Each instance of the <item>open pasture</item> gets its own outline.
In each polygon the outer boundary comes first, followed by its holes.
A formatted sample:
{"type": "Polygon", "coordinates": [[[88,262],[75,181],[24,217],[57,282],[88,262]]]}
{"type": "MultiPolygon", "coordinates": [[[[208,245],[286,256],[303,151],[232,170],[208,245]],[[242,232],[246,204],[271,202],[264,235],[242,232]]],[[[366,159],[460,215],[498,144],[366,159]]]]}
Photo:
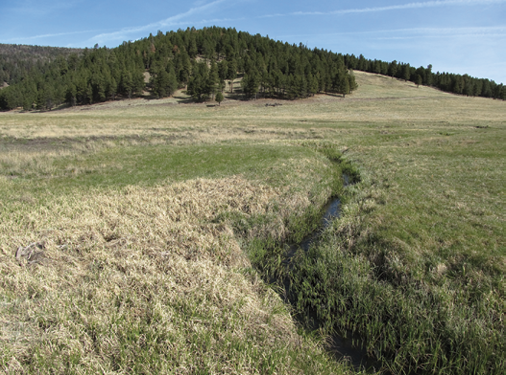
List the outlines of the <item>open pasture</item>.
{"type": "Polygon", "coordinates": [[[39,113],[0,112],[0,317],[1,331],[0,368],[6,373],[100,373],[354,373],[343,363],[336,363],[324,352],[322,339],[308,333],[292,318],[312,307],[323,323],[320,334],[351,331],[363,337],[368,353],[383,362],[381,371],[396,373],[500,373],[506,364],[504,336],[506,249],[504,240],[505,218],[506,102],[457,96],[383,76],[354,72],[360,89],[345,98],[321,96],[267,108],[268,99],[244,102],[229,99],[217,106],[139,99],[39,113]],[[247,244],[256,238],[282,243],[312,229],[303,219],[312,218],[330,196],[337,193],[343,195],[342,217],[326,230],[321,243],[303,255],[291,275],[300,297],[294,306],[288,306],[261,280],[263,259],[247,244]],[[324,146],[339,152],[360,171],[361,182],[342,189],[333,163],[318,149],[324,146]],[[38,242],[40,256],[15,258],[16,249],[38,242]]]}

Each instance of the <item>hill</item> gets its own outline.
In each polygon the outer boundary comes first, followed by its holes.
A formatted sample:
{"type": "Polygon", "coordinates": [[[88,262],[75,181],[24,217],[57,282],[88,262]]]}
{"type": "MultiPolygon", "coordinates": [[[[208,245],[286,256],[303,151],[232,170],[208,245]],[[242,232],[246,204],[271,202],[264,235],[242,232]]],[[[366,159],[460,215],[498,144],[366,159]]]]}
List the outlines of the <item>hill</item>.
{"type": "Polygon", "coordinates": [[[66,59],[72,54],[79,55],[82,51],[81,49],[53,47],[47,47],[26,45],[4,44],[0,44],[0,82],[5,82],[10,85],[21,82],[25,77],[29,76],[34,68],[40,71],[46,71],[45,66],[50,63],[56,61],[58,57],[66,59]]]}
{"type": "Polygon", "coordinates": [[[200,30],[190,29],[162,33],[131,43],[125,43],[111,50],[104,48],[84,51],[81,59],[62,60],[52,65],[46,75],[35,72],[26,76],[22,83],[3,91],[0,97],[0,108],[11,109],[22,106],[26,109],[49,109],[64,102],[71,105],[101,102],[119,97],[125,98],[143,94],[145,89],[144,74],[149,71],[151,78],[147,88],[154,97],[170,97],[177,88],[185,87],[194,101],[202,101],[214,96],[218,91],[222,91],[226,80],[235,79],[238,74],[243,76],[241,90],[244,98],[251,98],[259,95],[292,99],[307,97],[321,91],[346,94],[355,89],[355,85],[345,66],[343,56],[322,50],[309,50],[303,46],[290,45],[230,29],[213,27],[200,30]]]}
{"type": "Polygon", "coordinates": [[[223,92],[227,81],[234,80],[238,75],[243,78],[237,92],[243,98],[268,97],[282,99],[306,98],[321,93],[346,95],[355,89],[356,85],[348,70],[358,70],[380,74],[458,94],[506,99],[506,88],[490,80],[448,73],[434,73],[431,66],[415,68],[406,63],[388,62],[367,59],[363,56],[345,55],[318,49],[309,50],[303,45],[291,45],[260,36],[223,28],[212,27],[199,30],[194,28],[163,33],[133,42],[126,42],[114,49],[96,48],[92,50],[85,49],[80,57],[63,49],[50,49],[46,47],[4,46],[8,62],[3,69],[4,80],[9,84],[18,83],[0,93],[0,109],[8,110],[19,107],[29,110],[34,109],[50,109],[63,103],[74,106],[147,95],[153,98],[169,97],[178,89],[184,88],[195,102],[214,100],[216,93],[223,92]],[[57,55],[61,56],[58,60],[41,66],[41,61],[57,55]],[[19,70],[10,60],[21,61],[19,70]],[[29,69],[37,60],[39,65],[37,69],[29,69]],[[147,83],[144,78],[147,72],[151,78],[147,83]]]}

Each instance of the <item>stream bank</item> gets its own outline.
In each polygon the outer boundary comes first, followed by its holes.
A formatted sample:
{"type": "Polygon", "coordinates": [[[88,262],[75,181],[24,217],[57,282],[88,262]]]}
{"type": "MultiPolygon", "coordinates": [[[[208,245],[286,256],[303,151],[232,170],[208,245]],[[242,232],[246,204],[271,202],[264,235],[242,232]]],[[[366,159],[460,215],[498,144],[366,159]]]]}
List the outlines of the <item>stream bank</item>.
{"type": "MultiPolygon", "coordinates": [[[[289,245],[286,253],[286,257],[283,262],[290,271],[284,276],[282,281],[283,287],[283,299],[296,309],[298,302],[297,292],[293,290],[293,278],[291,274],[294,271],[293,262],[297,262],[298,256],[305,256],[312,246],[317,246],[324,231],[331,225],[333,221],[339,219],[341,215],[341,201],[339,197],[331,197],[324,207],[319,227],[305,237],[298,243],[289,245]]],[[[349,331],[344,334],[333,333],[329,335],[326,341],[326,349],[338,360],[343,360],[347,361],[358,371],[364,371],[367,373],[375,373],[382,365],[367,355],[365,342],[358,336],[349,331]]],[[[325,322],[319,318],[316,310],[309,308],[304,313],[301,317],[299,312],[298,320],[309,330],[314,331],[319,330],[325,326],[325,322]]],[[[350,184],[350,177],[346,174],[342,174],[343,186],[346,187],[350,184]]],[[[271,278],[270,282],[279,284],[279,280],[272,280],[271,278]]]]}
{"type": "Polygon", "coordinates": [[[333,329],[329,329],[324,317],[320,316],[317,310],[306,303],[304,296],[301,300],[300,289],[305,287],[312,288],[304,279],[303,275],[299,273],[300,267],[296,264],[300,259],[304,259],[311,249],[318,246],[326,229],[341,215],[341,204],[347,187],[360,181],[360,174],[350,163],[342,158],[342,154],[333,147],[318,145],[315,150],[325,156],[331,163],[333,170],[334,187],[326,204],[310,207],[307,213],[297,223],[304,223],[296,228],[290,228],[292,235],[283,242],[268,238],[256,238],[247,242],[245,251],[250,255],[251,262],[266,283],[273,285],[285,302],[290,305],[296,319],[307,332],[317,332],[318,337],[324,331],[326,350],[339,361],[346,361],[357,371],[376,372],[381,366],[369,357],[365,349],[366,345],[358,336],[351,334],[350,330],[338,333],[333,329]]]}

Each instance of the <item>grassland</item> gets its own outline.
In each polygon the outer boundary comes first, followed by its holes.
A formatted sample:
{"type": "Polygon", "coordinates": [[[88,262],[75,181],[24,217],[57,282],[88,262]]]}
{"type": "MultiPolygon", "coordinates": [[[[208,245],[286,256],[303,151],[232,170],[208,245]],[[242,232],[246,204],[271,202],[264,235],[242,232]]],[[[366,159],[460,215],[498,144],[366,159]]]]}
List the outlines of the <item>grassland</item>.
{"type": "Polygon", "coordinates": [[[381,361],[383,373],[501,373],[504,363],[505,270],[504,213],[506,103],[492,100],[460,97],[380,76],[356,72],[359,89],[347,98],[323,96],[266,108],[266,100],[247,102],[225,100],[220,107],[178,103],[178,99],[159,101],[135,100],[42,113],[0,113],[0,247],[1,251],[0,312],[2,326],[0,367],[6,373],[156,373],[340,373],[355,372],[325,353],[321,339],[309,334],[292,317],[304,322],[307,310],[316,311],[322,335],[355,333],[361,336],[368,353],[381,361]],[[343,217],[326,230],[320,243],[301,255],[291,273],[294,306],[287,306],[260,277],[280,260],[282,244],[309,231],[321,205],[336,192],[344,197],[343,217]],[[341,154],[360,171],[361,182],[343,189],[325,148],[341,154]],[[15,259],[15,251],[32,243],[40,243],[39,256],[15,259]]]}

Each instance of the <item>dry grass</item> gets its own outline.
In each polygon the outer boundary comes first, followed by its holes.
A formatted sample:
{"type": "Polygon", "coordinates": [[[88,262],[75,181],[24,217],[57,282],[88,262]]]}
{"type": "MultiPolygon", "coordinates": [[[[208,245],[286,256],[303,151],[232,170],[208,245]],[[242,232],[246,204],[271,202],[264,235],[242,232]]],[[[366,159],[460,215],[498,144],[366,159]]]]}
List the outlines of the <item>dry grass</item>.
{"type": "Polygon", "coordinates": [[[262,367],[280,373],[298,373],[302,368],[281,347],[298,352],[319,350],[299,337],[287,310],[280,300],[254,273],[245,272],[251,267],[227,223],[212,224],[215,218],[224,213],[240,213],[247,216],[268,214],[274,202],[280,199],[280,191],[239,177],[231,177],[220,180],[195,180],[152,188],[129,187],[119,192],[98,193],[61,197],[46,207],[25,207],[9,216],[3,215],[0,227],[1,260],[0,307],[2,334],[1,366],[6,373],[67,373],[127,372],[143,373],[166,372],[182,374],[206,371],[210,373],[261,373],[262,367]],[[43,244],[43,255],[33,264],[20,266],[14,256],[15,249],[35,242],[43,244]]]}

